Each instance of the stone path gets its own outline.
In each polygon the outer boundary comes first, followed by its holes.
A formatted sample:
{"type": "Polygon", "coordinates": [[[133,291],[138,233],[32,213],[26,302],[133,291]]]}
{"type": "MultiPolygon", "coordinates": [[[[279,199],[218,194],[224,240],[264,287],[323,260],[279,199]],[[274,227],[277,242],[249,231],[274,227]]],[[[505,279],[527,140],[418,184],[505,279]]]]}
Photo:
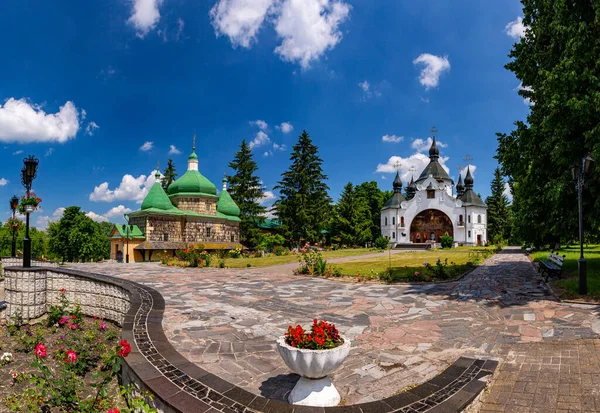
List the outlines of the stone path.
{"type": "MultiPolygon", "coordinates": [[[[490,258],[461,281],[447,284],[409,285],[361,284],[264,272],[260,269],[186,269],[163,267],[156,264],[83,264],[76,267],[89,271],[117,275],[152,286],[164,296],[167,306],[163,325],[167,336],[180,353],[209,371],[252,392],[271,398],[283,399],[299,377],[290,374],[274,349],[273,341],[291,324],[309,324],[314,316],[332,321],[353,343],[352,353],[333,378],[346,404],[375,400],[392,395],[405,387],[424,382],[439,373],[460,356],[500,359],[504,362],[482,409],[486,411],[517,411],[513,407],[528,409],[534,404],[524,405],[521,389],[533,390],[522,383],[525,377],[537,383],[532,395],[552,376],[541,374],[542,369],[559,369],[560,376],[578,383],[597,383],[593,372],[583,373],[581,354],[591,355],[590,346],[598,346],[597,333],[599,311],[596,307],[559,303],[549,294],[527,258],[516,249],[508,249],[490,258]],[[531,369],[539,369],[538,374],[532,374],[531,369]]],[[[556,408],[564,387],[556,386],[556,408]]],[[[597,398],[593,409],[600,409],[597,398]]],[[[600,373],[599,365],[592,365],[600,373]]]]}

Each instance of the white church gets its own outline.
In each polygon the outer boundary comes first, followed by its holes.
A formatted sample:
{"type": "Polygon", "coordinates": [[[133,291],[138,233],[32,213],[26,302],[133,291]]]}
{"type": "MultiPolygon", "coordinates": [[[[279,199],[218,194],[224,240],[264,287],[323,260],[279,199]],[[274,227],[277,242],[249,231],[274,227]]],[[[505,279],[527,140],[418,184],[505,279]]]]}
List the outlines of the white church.
{"type": "Polygon", "coordinates": [[[398,171],[393,182],[394,193],[381,210],[381,227],[382,235],[389,239],[393,247],[409,244],[438,244],[441,237],[447,234],[453,238],[455,245],[461,243],[465,245],[483,245],[487,243],[487,206],[473,190],[474,180],[468,166],[463,185],[461,175],[456,186],[456,194],[453,194],[454,182],[439,162],[439,152],[434,135],[429,152],[430,161],[415,182],[413,177],[407,187],[406,196],[402,193],[402,183],[398,171]]]}

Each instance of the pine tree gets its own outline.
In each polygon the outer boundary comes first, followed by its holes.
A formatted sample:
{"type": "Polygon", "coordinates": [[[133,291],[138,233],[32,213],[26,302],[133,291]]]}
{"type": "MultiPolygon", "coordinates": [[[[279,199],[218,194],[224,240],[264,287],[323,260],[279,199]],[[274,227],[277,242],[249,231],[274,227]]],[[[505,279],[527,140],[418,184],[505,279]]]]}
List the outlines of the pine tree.
{"type": "Polygon", "coordinates": [[[253,158],[253,154],[246,140],[242,140],[239,151],[238,151],[229,165],[235,172],[232,176],[228,176],[229,188],[229,193],[240,209],[241,213],[240,234],[242,242],[248,246],[255,246],[259,243],[260,233],[258,226],[264,219],[266,208],[259,203],[263,195],[263,187],[259,178],[256,174],[258,168],[256,163],[253,158]]]}
{"type": "Polygon", "coordinates": [[[287,238],[292,245],[297,245],[301,242],[315,242],[321,238],[321,231],[327,228],[331,200],[328,194],[329,187],[325,183],[327,177],[322,170],[322,160],[318,154],[318,147],[313,144],[311,139],[307,132],[303,131],[294,147],[290,159],[292,163],[287,171],[282,174],[282,178],[273,189],[279,190],[280,198],[275,204],[276,214],[281,221],[283,230],[286,234],[287,238]]]}
{"type": "Polygon", "coordinates": [[[510,235],[510,211],[507,197],[504,193],[505,187],[504,180],[500,168],[496,168],[494,172],[494,178],[491,184],[491,196],[487,197],[486,202],[488,209],[488,217],[487,221],[488,233],[488,238],[492,243],[497,243],[503,240],[507,240],[510,235]]]}
{"type": "Polygon", "coordinates": [[[386,193],[379,188],[376,181],[371,181],[369,182],[365,182],[355,187],[355,191],[367,201],[369,207],[371,223],[370,227],[371,233],[371,237],[366,241],[373,241],[381,235],[380,220],[381,210],[385,202],[390,197],[386,198],[386,193]]]}
{"type": "Polygon", "coordinates": [[[372,222],[371,217],[371,213],[367,199],[358,187],[353,187],[353,184],[349,182],[344,187],[339,201],[337,205],[337,217],[338,221],[335,226],[342,243],[347,245],[352,244],[356,244],[360,245],[368,241],[372,238],[371,227],[372,222]]]}
{"type": "Polygon", "coordinates": [[[164,171],[162,181],[161,183],[164,190],[166,193],[170,184],[174,181],[178,175],[176,172],[175,167],[173,163],[173,160],[169,158],[167,166],[164,171]]]}

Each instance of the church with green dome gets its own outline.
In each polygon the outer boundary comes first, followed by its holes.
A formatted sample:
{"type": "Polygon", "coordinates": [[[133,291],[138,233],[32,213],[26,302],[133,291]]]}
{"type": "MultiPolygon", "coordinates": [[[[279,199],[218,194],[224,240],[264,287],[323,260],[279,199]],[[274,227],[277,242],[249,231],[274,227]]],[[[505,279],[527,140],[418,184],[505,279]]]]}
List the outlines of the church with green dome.
{"type": "MultiPolygon", "coordinates": [[[[179,249],[184,248],[191,244],[202,244],[207,250],[232,249],[240,247],[239,218],[240,210],[227,190],[227,179],[223,179],[222,189],[217,195],[217,188],[213,183],[199,172],[198,158],[193,147],[187,163],[188,167],[185,173],[169,185],[166,194],[161,185],[160,174],[156,172],[156,181],[142,202],[140,210],[127,214],[128,222],[142,235],[129,240],[129,254],[133,256],[133,261],[153,261],[159,259],[159,253],[167,251],[170,257],[179,249]]],[[[125,249],[122,238],[118,235],[111,238],[111,255],[116,255],[120,248],[125,249]]]]}

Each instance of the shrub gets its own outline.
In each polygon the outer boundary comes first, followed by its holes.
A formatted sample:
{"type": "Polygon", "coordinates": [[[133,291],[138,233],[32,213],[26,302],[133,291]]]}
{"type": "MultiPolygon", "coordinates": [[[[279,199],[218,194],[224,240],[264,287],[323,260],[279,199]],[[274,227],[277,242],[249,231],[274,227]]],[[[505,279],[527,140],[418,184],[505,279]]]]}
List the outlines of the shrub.
{"type": "Polygon", "coordinates": [[[241,257],[242,253],[241,249],[239,248],[234,248],[236,249],[232,249],[229,253],[229,256],[232,258],[236,259],[241,257]]]}
{"type": "Polygon", "coordinates": [[[378,249],[387,249],[389,245],[388,239],[382,236],[380,236],[375,240],[374,245],[374,247],[378,249]]]}
{"type": "Polygon", "coordinates": [[[279,256],[288,255],[289,251],[288,249],[282,246],[275,246],[273,249],[273,253],[277,256],[279,256]]]}
{"type": "Polygon", "coordinates": [[[322,255],[317,249],[311,248],[303,248],[301,253],[299,255],[300,268],[298,270],[299,274],[320,275],[325,275],[327,267],[327,261],[323,259],[322,255]]]}
{"type": "Polygon", "coordinates": [[[435,278],[440,279],[445,279],[449,276],[446,270],[448,265],[447,258],[443,264],[439,258],[438,258],[436,262],[435,266],[433,266],[427,262],[424,263],[425,267],[430,274],[435,278]]]}
{"type": "Polygon", "coordinates": [[[442,248],[447,249],[452,248],[453,242],[454,242],[453,238],[446,233],[445,235],[440,238],[440,241],[442,248]]]}

